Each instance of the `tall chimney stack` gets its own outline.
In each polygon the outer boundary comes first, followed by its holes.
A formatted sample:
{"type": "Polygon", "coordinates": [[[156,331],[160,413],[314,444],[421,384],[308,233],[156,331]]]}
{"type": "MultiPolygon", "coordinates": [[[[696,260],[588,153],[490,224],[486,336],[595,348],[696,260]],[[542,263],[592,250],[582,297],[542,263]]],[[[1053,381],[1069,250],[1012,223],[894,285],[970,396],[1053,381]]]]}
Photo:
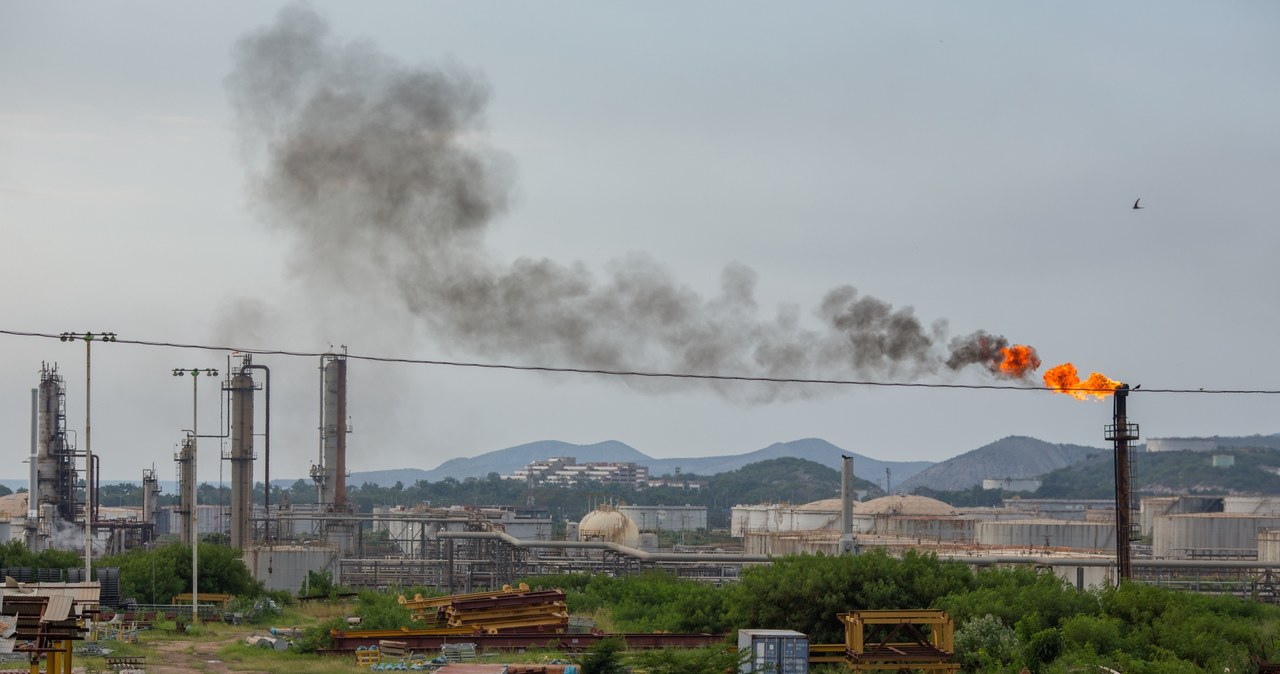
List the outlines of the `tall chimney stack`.
{"type": "Polygon", "coordinates": [[[842,455],[841,486],[841,520],[842,526],[839,547],[840,554],[858,554],[859,550],[856,539],[853,534],[852,522],[853,496],[854,462],[853,457],[842,455]]]}
{"type": "Polygon", "coordinates": [[[1127,384],[1122,384],[1114,391],[1114,423],[1105,428],[1106,439],[1114,442],[1114,453],[1115,491],[1117,583],[1130,580],[1132,575],[1130,549],[1130,543],[1132,536],[1129,455],[1130,442],[1139,439],[1139,425],[1127,423],[1127,397],[1131,389],[1127,384]]]}

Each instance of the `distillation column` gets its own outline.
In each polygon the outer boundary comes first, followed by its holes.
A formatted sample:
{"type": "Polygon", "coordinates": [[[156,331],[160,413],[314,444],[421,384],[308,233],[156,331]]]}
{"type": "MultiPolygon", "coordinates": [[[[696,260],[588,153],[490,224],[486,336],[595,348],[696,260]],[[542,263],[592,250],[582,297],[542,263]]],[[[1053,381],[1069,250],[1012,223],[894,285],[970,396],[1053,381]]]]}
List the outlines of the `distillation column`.
{"type": "Polygon", "coordinates": [[[184,545],[191,546],[194,539],[192,528],[192,487],[194,480],[195,437],[189,433],[184,436],[180,448],[175,454],[175,460],[178,465],[178,489],[179,503],[174,512],[180,524],[181,540],[184,545]]]}
{"type": "Polygon", "coordinates": [[[76,494],[78,475],[74,465],[74,449],[69,445],[66,425],[65,392],[63,379],[57,372],[57,367],[42,364],[40,385],[37,396],[37,420],[36,475],[37,491],[28,497],[36,500],[36,504],[29,507],[51,506],[57,518],[65,522],[75,522],[77,513],[76,494]]]}
{"type": "Polygon", "coordinates": [[[250,354],[240,356],[241,363],[224,385],[231,398],[230,435],[231,449],[228,459],[231,463],[230,547],[245,551],[253,542],[252,516],[254,455],[253,446],[254,398],[255,386],[248,366],[252,364],[250,354]]]}
{"type": "Polygon", "coordinates": [[[158,500],[159,490],[158,477],[154,468],[143,470],[142,487],[142,523],[150,527],[143,532],[143,542],[147,543],[156,539],[156,505],[158,500]]]}
{"type": "MultiPolygon", "coordinates": [[[[350,513],[351,509],[347,501],[345,488],[346,468],[346,437],[350,430],[347,423],[347,362],[345,356],[327,353],[321,360],[322,383],[321,398],[322,417],[321,422],[321,461],[313,475],[316,479],[321,511],[332,514],[350,513]]],[[[354,522],[331,519],[325,521],[325,536],[329,543],[345,552],[354,551],[354,522]]]]}

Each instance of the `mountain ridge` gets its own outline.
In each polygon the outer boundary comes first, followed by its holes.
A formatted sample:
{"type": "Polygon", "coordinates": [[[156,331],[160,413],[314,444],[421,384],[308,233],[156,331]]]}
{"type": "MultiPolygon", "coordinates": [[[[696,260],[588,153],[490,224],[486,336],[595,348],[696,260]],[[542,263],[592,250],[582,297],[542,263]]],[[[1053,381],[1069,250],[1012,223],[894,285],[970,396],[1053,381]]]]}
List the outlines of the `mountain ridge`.
{"type": "Polygon", "coordinates": [[[1025,436],[1007,436],[1000,439],[933,465],[902,482],[901,491],[909,493],[919,487],[942,491],[959,491],[981,484],[986,479],[1013,479],[1036,478],[1059,469],[1079,463],[1107,449],[1070,444],[1057,444],[1025,436]]]}

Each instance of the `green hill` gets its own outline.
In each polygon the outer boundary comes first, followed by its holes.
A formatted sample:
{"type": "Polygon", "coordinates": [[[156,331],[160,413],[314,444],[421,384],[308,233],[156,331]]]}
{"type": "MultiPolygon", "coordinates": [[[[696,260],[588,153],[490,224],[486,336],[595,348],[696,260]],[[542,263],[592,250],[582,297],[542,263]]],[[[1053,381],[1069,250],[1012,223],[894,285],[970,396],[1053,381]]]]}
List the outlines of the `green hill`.
{"type": "MultiPolygon", "coordinates": [[[[1236,495],[1280,495],[1280,450],[1254,447],[1222,449],[1216,452],[1165,452],[1136,454],[1130,468],[1134,496],[1205,493],[1236,495]],[[1213,456],[1233,456],[1234,465],[1227,467],[1213,467],[1213,456]]],[[[1043,484],[1035,496],[1039,498],[1112,498],[1114,494],[1114,467],[1111,452],[1105,452],[1080,463],[1048,473],[1043,478],[1043,484]]]]}
{"type": "MultiPolygon", "coordinates": [[[[837,498],[840,494],[840,472],[813,461],[791,457],[785,457],[750,464],[739,469],[706,478],[708,492],[730,494],[736,504],[748,504],[768,502],[785,502],[801,504],[824,499],[837,498]]],[[[854,490],[880,496],[884,491],[874,483],[854,477],[854,490]]]]}

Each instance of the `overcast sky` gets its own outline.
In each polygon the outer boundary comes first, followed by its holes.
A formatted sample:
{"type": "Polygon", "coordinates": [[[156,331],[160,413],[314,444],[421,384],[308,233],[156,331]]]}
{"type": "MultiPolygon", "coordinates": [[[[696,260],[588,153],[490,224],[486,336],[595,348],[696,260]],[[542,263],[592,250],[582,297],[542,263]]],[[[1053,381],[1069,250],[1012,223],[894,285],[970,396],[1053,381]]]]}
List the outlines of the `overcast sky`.
{"type": "MultiPolygon", "coordinates": [[[[318,353],[345,345],[354,356],[710,374],[949,384],[1014,384],[981,366],[946,367],[951,341],[982,331],[1036,347],[1046,367],[1065,361],[1137,385],[1129,409],[1144,438],[1279,432],[1280,396],[1147,393],[1150,389],[1280,389],[1276,187],[1280,179],[1280,6],[1273,2],[881,3],[486,3],[482,1],[278,4],[270,2],[0,3],[0,329],[19,332],[114,331],[122,339],[318,353]],[[857,297],[885,319],[841,344],[840,319],[857,297]],[[892,348],[906,326],[907,356],[892,348]]],[[[1038,391],[640,382],[608,377],[352,361],[350,365],[350,470],[420,467],[545,438],[587,444],[614,438],[656,457],[731,454],[810,436],[883,460],[942,460],[1011,434],[1100,446],[1112,405],[1038,391]]],[[[107,479],[137,479],[148,466],[172,480],[174,448],[192,419],[192,379],[171,377],[172,367],[227,367],[226,353],[114,343],[92,347],[92,445],[107,479]]],[[[69,426],[84,443],[84,344],[1,334],[0,449],[11,463],[1,477],[24,477],[32,390],[46,361],[66,379],[69,426]]],[[[318,455],[318,358],[257,355],[272,370],[272,477],[303,477],[318,455]]],[[[216,432],[218,384],[198,380],[200,432],[216,432]]],[[[200,479],[219,480],[209,440],[201,444],[200,479]]]]}

